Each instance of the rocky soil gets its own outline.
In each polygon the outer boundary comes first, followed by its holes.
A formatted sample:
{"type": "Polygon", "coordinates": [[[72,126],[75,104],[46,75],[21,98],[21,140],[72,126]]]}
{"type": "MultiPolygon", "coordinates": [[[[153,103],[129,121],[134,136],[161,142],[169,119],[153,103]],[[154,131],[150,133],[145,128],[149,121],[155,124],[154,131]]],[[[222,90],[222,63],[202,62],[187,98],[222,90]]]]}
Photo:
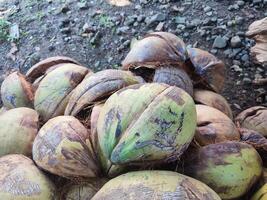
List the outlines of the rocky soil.
{"type": "Polygon", "coordinates": [[[130,5],[123,7],[113,6],[106,0],[0,0],[0,83],[4,76],[14,70],[20,70],[24,72],[31,66],[42,59],[50,56],[59,55],[69,56],[79,61],[84,65],[96,71],[107,68],[119,68],[121,62],[129,50],[131,42],[140,38],[150,31],[168,31],[174,33],[183,39],[188,45],[201,48],[211,52],[223,60],[227,65],[228,74],[225,89],[223,93],[229,101],[233,110],[237,113],[241,110],[254,105],[267,105],[267,85],[256,85],[253,81],[258,78],[267,78],[267,70],[262,66],[257,66],[252,63],[249,51],[250,47],[254,45],[254,41],[245,37],[245,33],[249,25],[254,21],[267,16],[267,0],[239,0],[235,1],[221,0],[133,0],[130,5]]]}

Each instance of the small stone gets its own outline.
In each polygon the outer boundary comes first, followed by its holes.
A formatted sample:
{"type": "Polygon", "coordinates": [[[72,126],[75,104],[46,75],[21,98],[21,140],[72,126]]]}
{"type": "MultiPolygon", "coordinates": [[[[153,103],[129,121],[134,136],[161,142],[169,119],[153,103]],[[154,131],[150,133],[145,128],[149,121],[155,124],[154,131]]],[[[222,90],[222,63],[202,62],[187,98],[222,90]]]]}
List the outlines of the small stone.
{"type": "Polygon", "coordinates": [[[240,68],[241,67],[237,65],[233,65],[234,66],[230,66],[232,67],[230,68],[236,72],[242,72],[243,70],[244,69],[240,68]]]}
{"type": "Polygon", "coordinates": [[[218,50],[216,49],[212,49],[211,48],[210,53],[215,54],[217,54],[218,50]]]}
{"type": "Polygon", "coordinates": [[[212,47],[215,48],[221,49],[226,47],[227,46],[227,42],[226,39],[220,36],[217,36],[215,39],[212,47]]]}
{"type": "Polygon", "coordinates": [[[241,0],[239,0],[235,3],[239,6],[244,6],[245,4],[245,2],[241,0]]]}
{"type": "Polygon", "coordinates": [[[160,22],[165,20],[166,18],[167,17],[163,14],[159,13],[160,14],[156,14],[150,17],[147,17],[145,21],[147,25],[150,25],[154,23],[155,22],[160,22]]]}
{"type": "Polygon", "coordinates": [[[242,45],[242,44],[241,40],[239,36],[234,36],[233,38],[232,36],[230,43],[231,43],[231,47],[236,48],[243,46],[242,45]]]}
{"type": "Polygon", "coordinates": [[[244,18],[239,16],[235,17],[235,23],[239,25],[243,24],[244,20],[244,18]]]}
{"type": "Polygon", "coordinates": [[[97,61],[94,66],[97,68],[100,66],[100,61],[97,61]]]}
{"type": "Polygon", "coordinates": [[[19,32],[19,28],[18,24],[14,23],[16,24],[12,24],[10,28],[10,32],[9,32],[11,40],[12,39],[19,39],[20,35],[19,32]]]}
{"type": "Polygon", "coordinates": [[[82,10],[88,9],[89,7],[88,3],[86,2],[81,2],[77,3],[78,8],[82,10]]]}
{"type": "Polygon", "coordinates": [[[66,12],[70,11],[70,9],[68,5],[66,4],[62,6],[61,9],[62,14],[63,13],[68,13],[66,12]]]}
{"type": "Polygon", "coordinates": [[[213,9],[209,6],[205,6],[207,7],[204,7],[204,12],[208,12],[212,10],[213,9]]]}
{"type": "Polygon", "coordinates": [[[184,17],[175,17],[175,22],[178,24],[185,24],[186,22],[186,18],[184,17]]]}
{"type": "Polygon", "coordinates": [[[244,62],[248,62],[249,61],[249,57],[248,54],[244,54],[241,58],[242,61],[244,62]]]}
{"type": "Polygon", "coordinates": [[[127,31],[131,28],[128,26],[122,26],[124,27],[119,27],[116,32],[117,32],[117,34],[127,33],[127,31]]]}
{"type": "Polygon", "coordinates": [[[66,34],[70,34],[71,33],[71,29],[68,27],[64,27],[66,28],[62,28],[60,29],[61,33],[66,34]]]}
{"type": "Polygon", "coordinates": [[[211,11],[209,12],[207,12],[206,15],[208,16],[212,16],[213,14],[213,12],[211,11]]]}
{"type": "Polygon", "coordinates": [[[55,50],[55,46],[51,45],[48,47],[49,52],[50,51],[54,51],[55,50]]]}
{"type": "Polygon", "coordinates": [[[101,39],[101,35],[99,31],[98,31],[90,41],[90,42],[92,45],[96,45],[99,44],[99,43],[101,39]]]}
{"type": "Polygon", "coordinates": [[[243,77],[243,82],[244,84],[248,84],[252,83],[252,80],[250,78],[246,77],[244,79],[243,77]]]}
{"type": "Polygon", "coordinates": [[[160,22],[155,29],[157,31],[162,31],[165,23],[164,22],[160,22]]]}
{"type": "Polygon", "coordinates": [[[256,5],[262,3],[262,0],[253,0],[253,4],[256,5]]]}
{"type": "Polygon", "coordinates": [[[137,18],[137,22],[143,22],[145,18],[145,16],[141,15],[140,14],[137,18]]]}

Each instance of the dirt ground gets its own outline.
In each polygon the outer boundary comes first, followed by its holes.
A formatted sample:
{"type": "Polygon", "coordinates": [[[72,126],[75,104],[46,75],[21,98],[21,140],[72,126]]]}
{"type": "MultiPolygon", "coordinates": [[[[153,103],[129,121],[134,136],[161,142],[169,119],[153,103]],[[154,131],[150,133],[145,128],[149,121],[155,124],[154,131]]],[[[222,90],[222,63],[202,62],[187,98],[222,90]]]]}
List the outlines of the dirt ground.
{"type": "Polygon", "coordinates": [[[267,71],[263,66],[256,66],[251,61],[249,51],[250,47],[254,45],[253,41],[245,37],[245,33],[249,25],[254,21],[267,15],[267,4],[265,0],[259,1],[200,0],[138,0],[132,1],[130,5],[121,8],[110,4],[105,0],[0,0],[0,47],[0,83],[11,70],[20,70],[24,72],[35,63],[50,56],[61,55],[70,56],[95,71],[108,68],[119,68],[122,61],[130,48],[130,44],[133,38],[139,39],[148,32],[157,30],[168,31],[174,33],[185,41],[187,45],[195,46],[212,52],[227,64],[227,80],[223,94],[229,101],[233,110],[237,113],[246,108],[255,105],[267,105],[267,100],[266,96],[267,86],[257,86],[253,84],[253,80],[258,77],[266,77],[267,71]],[[223,37],[223,47],[215,48],[214,42],[219,36],[223,37]],[[241,41],[238,47],[231,44],[231,39],[237,35],[241,41]],[[9,32],[10,28],[15,29],[15,33],[9,32]],[[19,38],[16,34],[17,27],[19,31],[19,38]]]}

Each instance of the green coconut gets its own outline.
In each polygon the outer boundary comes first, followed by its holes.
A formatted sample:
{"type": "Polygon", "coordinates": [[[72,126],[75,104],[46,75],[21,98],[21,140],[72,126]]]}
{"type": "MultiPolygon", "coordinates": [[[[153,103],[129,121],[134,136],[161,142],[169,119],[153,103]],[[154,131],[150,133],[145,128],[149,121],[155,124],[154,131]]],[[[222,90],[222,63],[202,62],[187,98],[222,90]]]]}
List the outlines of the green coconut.
{"type": "Polygon", "coordinates": [[[77,65],[68,63],[60,67],[55,69],[46,75],[40,82],[35,94],[34,102],[34,106],[35,110],[39,113],[42,120],[46,122],[51,118],[64,114],[64,111],[69,99],[69,97],[73,89],[81,82],[88,72],[87,68],[77,65]]]}
{"type": "Polygon", "coordinates": [[[1,86],[1,97],[3,104],[5,107],[10,109],[20,107],[33,107],[33,103],[34,93],[32,86],[26,79],[23,75],[18,72],[13,72],[13,73],[6,77],[1,86]]]}
{"type": "Polygon", "coordinates": [[[176,159],[185,151],[193,138],[196,126],[196,109],[193,99],[183,90],[174,86],[170,86],[165,84],[154,83],[150,84],[141,84],[130,86],[115,93],[107,100],[100,113],[97,126],[98,139],[102,160],[110,160],[112,164],[125,164],[134,163],[139,164],[153,162],[161,162],[176,159]]]}
{"type": "Polygon", "coordinates": [[[187,161],[184,167],[187,174],[205,183],[209,186],[216,192],[217,192],[222,199],[232,199],[240,197],[249,191],[252,186],[257,182],[260,177],[262,173],[262,162],[260,157],[256,150],[251,146],[245,143],[231,141],[214,144],[211,144],[200,148],[194,151],[187,155],[187,161]]]}
{"type": "Polygon", "coordinates": [[[77,184],[73,183],[70,183],[64,186],[61,192],[61,194],[60,198],[66,200],[90,200],[100,189],[108,180],[107,179],[99,178],[97,179],[88,181],[77,184]]]}
{"type": "Polygon", "coordinates": [[[37,168],[32,160],[22,155],[16,154],[8,155],[0,158],[0,196],[2,200],[52,200],[56,199],[55,187],[53,183],[46,177],[42,171],[37,168]]]}
{"type": "Polygon", "coordinates": [[[125,200],[151,200],[149,199],[158,200],[162,200],[164,199],[169,200],[173,199],[190,200],[196,199],[203,200],[220,200],[220,197],[211,189],[203,183],[187,176],[175,172],[167,171],[140,171],[136,172],[132,172],[122,175],[111,180],[102,187],[98,192],[91,200],[112,200],[116,199],[125,200]]]}
{"type": "Polygon", "coordinates": [[[33,158],[37,165],[45,170],[57,175],[68,178],[77,178],[93,177],[97,176],[98,172],[98,168],[94,159],[92,148],[89,137],[89,131],[75,118],[71,116],[58,116],[48,121],[40,130],[33,144],[33,158]]]}
{"type": "Polygon", "coordinates": [[[0,156],[11,154],[22,154],[28,156],[32,156],[32,145],[33,141],[37,134],[38,130],[38,113],[34,110],[29,108],[21,107],[22,108],[17,108],[9,110],[0,115],[0,138],[1,142],[0,149],[0,156]]]}

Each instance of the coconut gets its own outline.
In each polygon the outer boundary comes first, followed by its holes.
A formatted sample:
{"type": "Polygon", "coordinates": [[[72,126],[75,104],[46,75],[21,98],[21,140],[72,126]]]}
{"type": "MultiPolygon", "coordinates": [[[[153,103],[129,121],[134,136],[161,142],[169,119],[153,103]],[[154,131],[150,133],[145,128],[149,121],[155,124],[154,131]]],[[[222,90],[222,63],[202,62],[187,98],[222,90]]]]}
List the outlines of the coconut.
{"type": "Polygon", "coordinates": [[[40,114],[41,119],[45,122],[52,118],[56,116],[63,115],[64,111],[69,99],[69,97],[73,89],[81,82],[88,72],[87,68],[78,65],[72,64],[63,64],[65,65],[55,69],[46,75],[40,82],[35,94],[34,101],[34,107],[36,111],[40,114]]]}
{"type": "Polygon", "coordinates": [[[216,200],[220,200],[220,197],[211,189],[203,183],[194,179],[181,174],[175,172],[165,171],[153,171],[145,171],[131,172],[117,177],[111,180],[102,187],[98,192],[91,200],[111,200],[115,199],[126,200],[131,199],[146,200],[151,199],[155,200],[170,199],[177,199],[190,200],[195,199],[216,200]]]}
{"type": "Polygon", "coordinates": [[[98,168],[94,159],[91,143],[90,144],[89,132],[77,119],[71,116],[60,116],[52,119],[47,122],[40,130],[34,142],[33,147],[33,158],[37,165],[42,168],[54,174],[68,178],[73,178],[96,177],[98,173],[98,168]]]}
{"type": "Polygon", "coordinates": [[[20,107],[22,108],[17,108],[9,110],[0,115],[0,138],[2,143],[0,147],[0,156],[11,154],[22,154],[26,156],[32,156],[32,145],[33,141],[37,134],[38,130],[38,113],[34,110],[28,108],[20,107]]]}
{"type": "Polygon", "coordinates": [[[1,96],[3,104],[5,107],[10,109],[20,107],[33,107],[34,90],[33,89],[31,83],[29,83],[23,75],[18,72],[13,72],[13,73],[6,77],[1,86],[1,96]]]}
{"type": "Polygon", "coordinates": [[[210,144],[222,142],[230,140],[240,141],[240,136],[237,128],[230,118],[220,111],[212,107],[211,107],[204,105],[196,105],[197,115],[197,127],[195,136],[195,140],[198,144],[202,146],[210,144]]]}
{"type": "Polygon", "coordinates": [[[262,161],[259,155],[255,149],[251,146],[247,144],[233,141],[211,144],[200,148],[195,151],[190,152],[187,156],[186,164],[184,165],[187,175],[191,176],[205,183],[209,186],[216,192],[217,192],[222,199],[232,199],[240,197],[249,191],[252,186],[258,181],[262,173],[262,161]]]}
{"type": "Polygon", "coordinates": [[[186,150],[194,135],[196,124],[196,112],[195,105],[192,98],[183,90],[177,87],[164,84],[154,83],[150,84],[139,84],[127,87],[113,94],[106,102],[100,112],[97,126],[98,140],[102,159],[110,160],[114,164],[128,164],[132,163],[141,164],[146,164],[154,162],[162,162],[170,160],[175,160],[186,150]]]}
{"type": "Polygon", "coordinates": [[[196,89],[194,91],[194,99],[197,104],[201,104],[209,106],[215,108],[226,114],[232,121],[233,117],[232,111],[226,99],[222,96],[221,95],[214,92],[208,90],[196,89]]]}
{"type": "Polygon", "coordinates": [[[7,155],[0,158],[0,195],[1,199],[6,200],[52,200],[56,199],[55,187],[53,183],[46,177],[44,173],[35,166],[33,161],[25,156],[16,154],[7,155]]]}
{"type": "Polygon", "coordinates": [[[84,182],[78,184],[76,183],[69,183],[62,189],[60,198],[66,200],[77,200],[75,199],[84,200],[90,200],[100,189],[108,180],[103,178],[99,179],[97,179],[84,182]]]}
{"type": "Polygon", "coordinates": [[[245,110],[239,114],[236,118],[236,123],[240,126],[244,128],[250,129],[258,132],[264,136],[267,136],[267,108],[262,106],[256,106],[245,110]]]}

